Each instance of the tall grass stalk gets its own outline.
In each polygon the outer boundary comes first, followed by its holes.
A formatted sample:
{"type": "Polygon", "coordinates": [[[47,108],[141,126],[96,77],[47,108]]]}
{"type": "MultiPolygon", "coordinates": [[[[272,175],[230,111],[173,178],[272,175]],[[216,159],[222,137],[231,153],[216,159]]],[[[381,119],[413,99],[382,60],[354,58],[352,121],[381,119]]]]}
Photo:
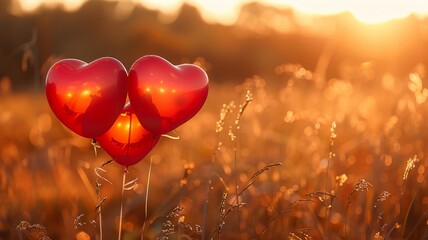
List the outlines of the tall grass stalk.
{"type": "Polygon", "coordinates": [[[208,180],[205,193],[205,197],[203,207],[203,221],[201,229],[202,233],[202,240],[205,240],[206,226],[207,219],[207,215],[209,199],[209,195],[212,183],[212,179],[214,172],[214,165],[216,156],[219,150],[223,143],[219,141],[219,134],[223,131],[225,122],[225,120],[228,114],[232,112],[235,107],[235,105],[234,101],[232,101],[228,103],[230,104],[223,104],[222,108],[219,115],[220,115],[219,119],[216,123],[216,145],[214,149],[212,154],[210,167],[208,176],[208,180]]]}
{"type": "Polygon", "coordinates": [[[351,199],[354,193],[361,191],[368,191],[369,187],[373,185],[368,182],[364,179],[360,179],[357,183],[354,188],[348,196],[347,202],[345,210],[345,214],[344,218],[345,224],[344,222],[345,239],[348,239],[348,235],[347,226],[348,222],[347,221],[347,216],[349,208],[351,203],[351,199]]]}
{"type": "MultiPolygon", "coordinates": [[[[403,183],[401,189],[400,198],[399,203],[398,210],[395,217],[395,223],[388,233],[385,239],[389,239],[391,234],[392,234],[395,229],[399,229],[401,227],[399,223],[400,221],[402,206],[404,198],[407,180],[410,172],[416,166],[415,163],[419,161],[419,159],[417,155],[415,155],[407,161],[404,173],[403,174],[403,183]]],[[[402,238],[404,235],[404,227],[403,230],[403,234],[402,238]]],[[[406,222],[403,222],[403,226],[404,224],[406,222]]]]}
{"type": "MultiPolygon", "coordinates": [[[[296,208],[308,202],[311,203],[319,203],[321,198],[317,195],[327,195],[332,198],[336,197],[333,194],[321,192],[315,192],[306,195],[303,197],[296,200],[292,202],[283,210],[279,212],[273,217],[269,220],[265,227],[258,234],[257,232],[258,238],[259,239],[261,239],[261,236],[267,232],[269,228],[280,216],[293,212],[294,208],[296,208]]],[[[292,239],[296,239],[294,238],[289,238],[292,239]]]]}
{"type": "Polygon", "coordinates": [[[337,136],[336,131],[336,123],[337,122],[333,121],[330,130],[330,142],[329,151],[329,155],[327,163],[326,172],[325,191],[327,192],[329,191],[328,187],[329,177],[329,171],[330,163],[332,160],[334,156],[334,152],[333,154],[332,150],[334,143],[334,142],[337,136]]]}
{"type": "Polygon", "coordinates": [[[404,239],[408,240],[412,238],[411,237],[417,228],[425,218],[424,218],[428,213],[428,209],[426,210],[425,211],[419,219],[418,221],[409,233],[407,237],[404,239]]]}
{"type": "Polygon", "coordinates": [[[393,195],[387,191],[382,191],[377,198],[373,208],[374,208],[373,213],[373,215],[377,214],[377,219],[375,223],[375,227],[376,233],[380,238],[380,235],[382,231],[383,225],[381,228],[380,225],[381,221],[383,217],[383,211],[377,206],[381,206],[384,201],[393,195]],[[378,211],[374,211],[377,209],[379,209],[378,211]]]}
{"type": "Polygon", "coordinates": [[[233,148],[234,156],[234,166],[235,172],[234,170],[235,188],[235,192],[237,203],[236,205],[238,206],[237,209],[237,213],[238,231],[238,239],[241,239],[241,234],[240,217],[240,213],[239,204],[240,204],[238,195],[239,191],[238,175],[237,156],[237,143],[238,142],[234,141],[234,150],[233,148]]]}
{"type": "Polygon", "coordinates": [[[214,174],[214,164],[217,153],[221,145],[221,143],[219,142],[213,153],[211,157],[211,162],[210,169],[208,175],[208,180],[207,187],[205,191],[205,197],[203,210],[202,223],[202,240],[205,240],[205,236],[206,230],[207,220],[208,204],[210,197],[210,191],[212,182],[212,178],[214,174]]]}
{"type": "Polygon", "coordinates": [[[152,164],[153,158],[150,158],[150,162],[149,167],[147,179],[146,189],[145,204],[145,217],[144,222],[142,227],[142,231],[141,240],[145,239],[144,238],[144,232],[146,224],[148,217],[148,204],[149,190],[151,175],[152,168],[152,164]]]}
{"type": "Polygon", "coordinates": [[[212,178],[214,170],[214,163],[216,155],[220,146],[217,146],[212,155],[211,163],[208,178],[208,182],[206,187],[205,196],[203,207],[203,214],[202,233],[202,240],[206,240],[205,239],[206,228],[207,214],[209,199],[209,195],[211,187],[212,182],[212,178]]]}
{"type": "Polygon", "coordinates": [[[239,135],[240,125],[240,120],[244,112],[248,105],[253,99],[252,93],[248,90],[247,90],[244,103],[240,105],[239,111],[236,118],[235,123],[235,130],[237,131],[236,135],[232,132],[232,128],[231,126],[231,131],[229,131],[229,135],[231,139],[234,143],[234,150],[233,148],[234,156],[234,168],[235,188],[237,212],[238,232],[238,239],[241,239],[241,234],[240,213],[240,203],[238,193],[239,193],[238,168],[237,163],[238,159],[237,152],[237,145],[236,136],[237,135],[239,135]]]}
{"type": "Polygon", "coordinates": [[[404,239],[405,230],[406,226],[406,224],[408,220],[412,205],[414,204],[416,197],[417,194],[415,193],[413,196],[411,201],[408,207],[403,221],[403,225],[401,239],[404,239]]]}
{"type": "MultiPolygon", "coordinates": [[[[419,162],[419,159],[417,155],[414,155],[414,157],[408,160],[406,166],[405,171],[403,175],[403,183],[402,190],[400,198],[400,209],[403,201],[405,188],[408,176],[409,173],[411,169],[415,168],[415,163],[419,162]]],[[[416,197],[416,193],[415,193],[412,198],[411,202],[407,209],[403,222],[402,221],[403,226],[402,230],[402,234],[401,238],[404,239],[405,227],[405,225],[407,221],[412,204],[413,204],[416,197]]]]}
{"type": "Polygon", "coordinates": [[[238,200],[245,191],[255,183],[257,177],[259,176],[266,171],[268,171],[272,168],[275,167],[282,166],[282,162],[277,162],[279,163],[274,163],[266,165],[266,166],[259,170],[255,173],[252,176],[244,185],[244,186],[235,197],[231,204],[231,205],[225,212],[221,214],[219,221],[218,227],[217,228],[212,234],[210,238],[211,239],[212,239],[216,232],[219,238],[220,235],[220,231],[222,227],[222,226],[219,225],[224,225],[226,217],[234,210],[246,204],[240,203],[239,204],[238,200]]]}
{"type": "MultiPolygon", "coordinates": [[[[327,162],[326,173],[325,188],[325,192],[329,192],[329,188],[328,184],[329,180],[329,171],[330,163],[333,159],[335,155],[332,151],[334,143],[335,140],[337,136],[336,131],[336,123],[337,122],[333,121],[330,130],[330,137],[329,156],[327,162]]],[[[325,216],[325,237],[328,239],[330,215],[333,203],[334,198],[330,198],[330,204],[327,206],[325,216]]],[[[328,195],[325,195],[324,200],[327,200],[328,195]]]]}
{"type": "MultiPolygon", "coordinates": [[[[420,218],[419,218],[417,222],[410,231],[406,238],[405,238],[406,240],[410,239],[410,238],[413,234],[417,228],[422,222],[422,221],[426,219],[425,217],[428,213],[428,208],[427,211],[426,209],[420,218]]],[[[428,171],[426,171],[424,175],[425,180],[426,179],[428,175],[428,171]]],[[[420,184],[417,191],[418,193],[421,189],[421,185],[420,184]]],[[[415,196],[412,201],[413,204],[415,198],[415,196]]],[[[410,212],[410,208],[408,212],[409,214],[410,212]]],[[[404,236],[403,234],[403,238],[404,240],[404,236]]],[[[416,197],[416,192],[415,195],[416,197]]],[[[404,230],[403,231],[404,233],[404,230]]]]}

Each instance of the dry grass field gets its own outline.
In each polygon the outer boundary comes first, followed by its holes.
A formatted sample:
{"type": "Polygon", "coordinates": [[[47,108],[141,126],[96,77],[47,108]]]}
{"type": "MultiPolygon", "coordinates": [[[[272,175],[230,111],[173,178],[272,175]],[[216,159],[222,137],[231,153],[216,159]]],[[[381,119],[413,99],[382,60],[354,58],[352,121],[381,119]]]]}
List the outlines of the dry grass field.
{"type": "Polygon", "coordinates": [[[123,168],[115,162],[99,167],[110,158],[100,148],[96,157],[91,140],[82,138],[69,131],[55,118],[48,105],[43,92],[15,92],[8,89],[8,80],[3,78],[0,102],[0,239],[99,239],[101,218],[103,239],[117,239],[120,207],[123,203],[122,239],[140,239],[143,231],[145,239],[392,239],[425,239],[428,235],[427,148],[428,144],[427,69],[420,64],[404,77],[380,71],[368,62],[360,65],[347,65],[341,71],[340,77],[326,80],[316,78],[315,74],[298,65],[283,65],[276,68],[275,73],[282,81],[272,81],[255,76],[236,84],[211,82],[207,103],[198,114],[171,134],[179,139],[162,137],[158,144],[144,160],[128,169],[127,181],[137,180],[121,197],[123,168]]]}

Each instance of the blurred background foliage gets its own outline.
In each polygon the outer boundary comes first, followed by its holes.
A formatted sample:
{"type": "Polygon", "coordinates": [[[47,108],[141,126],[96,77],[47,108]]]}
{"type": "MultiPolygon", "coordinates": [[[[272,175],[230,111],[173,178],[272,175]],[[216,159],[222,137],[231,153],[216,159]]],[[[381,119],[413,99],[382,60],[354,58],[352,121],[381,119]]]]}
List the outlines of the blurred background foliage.
{"type": "Polygon", "coordinates": [[[375,68],[399,76],[405,75],[418,63],[428,64],[428,20],[411,15],[403,19],[393,19],[385,23],[373,24],[360,23],[351,13],[328,15],[303,16],[291,9],[282,9],[257,3],[248,3],[242,6],[234,24],[228,25],[212,22],[205,22],[197,8],[188,4],[182,5],[175,17],[165,18],[162,12],[145,8],[141,5],[119,1],[87,1],[77,10],[69,12],[60,7],[40,8],[31,12],[19,12],[19,3],[15,0],[4,0],[0,7],[0,26],[2,33],[0,40],[0,76],[10,77],[14,89],[30,88],[35,84],[41,89],[47,71],[53,62],[61,58],[77,58],[89,62],[104,56],[112,56],[122,61],[127,69],[139,57],[149,54],[159,54],[174,63],[199,61],[207,67],[212,82],[240,81],[255,74],[275,80],[275,67],[285,63],[297,63],[308,69],[313,70],[321,78],[338,77],[345,65],[372,62],[375,68]]]}

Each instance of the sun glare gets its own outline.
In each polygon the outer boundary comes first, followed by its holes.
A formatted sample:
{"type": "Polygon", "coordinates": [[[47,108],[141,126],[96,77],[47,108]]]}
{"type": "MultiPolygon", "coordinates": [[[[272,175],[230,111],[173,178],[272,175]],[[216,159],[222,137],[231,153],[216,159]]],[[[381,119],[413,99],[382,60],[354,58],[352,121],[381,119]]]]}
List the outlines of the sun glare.
{"type": "Polygon", "coordinates": [[[31,12],[36,10],[40,7],[42,6],[51,7],[61,6],[62,7],[67,11],[74,11],[79,9],[83,4],[86,0],[18,0],[20,6],[23,12],[31,12]]]}
{"type": "Polygon", "coordinates": [[[350,12],[360,21],[366,23],[380,23],[396,19],[404,18],[412,14],[415,14],[419,16],[428,16],[428,1],[422,0],[411,0],[407,1],[401,0],[341,0],[317,1],[303,0],[299,1],[293,0],[265,0],[264,3],[274,6],[287,8],[291,8],[302,13],[320,15],[329,15],[350,12]]]}
{"type": "MultiPolygon", "coordinates": [[[[412,14],[422,17],[428,16],[428,1],[424,0],[357,0],[331,0],[327,1],[315,0],[216,0],[218,1],[209,0],[127,0],[131,3],[136,4],[140,4],[152,10],[159,10],[164,16],[176,16],[182,4],[185,3],[195,6],[201,11],[201,15],[205,21],[212,23],[216,22],[228,25],[234,24],[238,16],[240,8],[244,4],[252,2],[256,2],[280,8],[291,8],[300,13],[310,15],[329,15],[350,12],[360,21],[366,23],[380,23],[396,19],[404,18],[412,14]]],[[[66,10],[77,10],[86,0],[15,0],[20,3],[21,9],[25,12],[30,12],[35,10],[41,6],[61,6],[66,10]]]]}
{"type": "Polygon", "coordinates": [[[234,23],[239,13],[239,8],[243,1],[217,0],[218,1],[206,0],[186,0],[184,1],[198,8],[202,12],[202,16],[206,21],[211,22],[219,22],[223,24],[230,25],[234,23]]]}

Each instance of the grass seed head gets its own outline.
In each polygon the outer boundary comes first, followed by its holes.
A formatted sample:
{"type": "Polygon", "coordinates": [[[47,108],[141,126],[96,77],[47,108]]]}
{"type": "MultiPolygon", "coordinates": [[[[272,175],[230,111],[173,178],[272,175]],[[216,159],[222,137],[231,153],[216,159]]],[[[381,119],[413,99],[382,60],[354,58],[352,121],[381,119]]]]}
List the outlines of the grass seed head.
{"type": "Polygon", "coordinates": [[[415,163],[419,161],[419,159],[417,155],[416,155],[412,158],[410,158],[407,162],[405,170],[403,176],[403,180],[407,180],[408,176],[409,173],[411,169],[415,168],[415,163]]]}

